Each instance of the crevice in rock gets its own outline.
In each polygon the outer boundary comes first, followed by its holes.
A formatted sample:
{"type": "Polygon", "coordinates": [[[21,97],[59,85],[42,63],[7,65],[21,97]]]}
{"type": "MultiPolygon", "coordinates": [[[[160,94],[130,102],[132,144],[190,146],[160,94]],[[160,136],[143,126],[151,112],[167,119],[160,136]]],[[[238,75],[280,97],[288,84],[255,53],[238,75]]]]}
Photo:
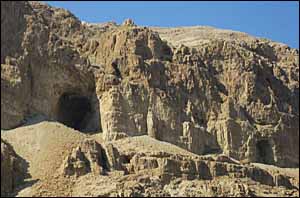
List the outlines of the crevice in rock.
{"type": "Polygon", "coordinates": [[[257,141],[256,146],[256,158],[257,162],[267,164],[274,164],[274,159],[272,147],[269,141],[270,140],[264,139],[266,140],[261,140],[257,141]]]}
{"type": "Polygon", "coordinates": [[[125,164],[129,164],[133,156],[131,155],[121,155],[120,158],[122,163],[125,164]]]}

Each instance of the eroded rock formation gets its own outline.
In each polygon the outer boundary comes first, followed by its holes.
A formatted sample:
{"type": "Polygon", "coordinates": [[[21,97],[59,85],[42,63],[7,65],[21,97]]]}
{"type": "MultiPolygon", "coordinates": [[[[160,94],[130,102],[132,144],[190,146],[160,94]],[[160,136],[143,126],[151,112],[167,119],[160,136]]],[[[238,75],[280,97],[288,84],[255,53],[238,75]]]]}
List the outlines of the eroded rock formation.
{"type": "MultiPolygon", "coordinates": [[[[116,140],[125,137],[147,135],[159,140],[169,142],[197,154],[223,153],[238,160],[250,162],[257,162],[285,167],[299,167],[299,51],[285,45],[236,33],[226,34],[223,39],[216,33],[194,43],[174,42],[172,35],[178,33],[157,28],[152,29],[135,25],[132,20],[127,20],[121,25],[110,23],[102,25],[83,23],[68,11],[36,2],[1,2],[1,129],[10,129],[24,125],[37,117],[58,121],[72,128],[85,132],[102,132],[106,141],[116,140]],[[161,39],[160,33],[165,40],[161,39]]],[[[82,150],[78,149],[66,160],[69,165],[81,160],[82,150]]],[[[142,166],[156,167],[160,163],[151,161],[142,166]]]]}
{"type": "Polygon", "coordinates": [[[22,183],[27,174],[26,170],[27,166],[26,161],[16,154],[12,146],[1,138],[1,197],[6,196],[13,192],[16,188],[16,187],[22,183]]]}
{"type": "Polygon", "coordinates": [[[114,141],[104,141],[99,134],[93,135],[82,133],[55,122],[41,122],[41,123],[15,129],[4,132],[2,136],[5,140],[10,141],[17,152],[28,160],[31,175],[36,182],[30,185],[22,186],[21,190],[14,191],[17,196],[97,196],[195,196],[299,196],[299,169],[288,169],[267,165],[246,163],[238,161],[225,155],[210,155],[200,156],[169,143],[157,140],[146,135],[119,139],[114,141]]]}
{"type": "Polygon", "coordinates": [[[100,144],[99,144],[95,141],[91,140],[87,140],[83,142],[82,143],[82,144],[73,149],[72,153],[66,157],[61,167],[62,175],[69,176],[75,175],[76,176],[80,176],[88,173],[91,172],[95,174],[103,174],[105,169],[108,167],[107,165],[105,153],[103,149],[100,144]]]}
{"type": "MultiPolygon", "coordinates": [[[[160,39],[159,35],[147,28],[135,26],[131,20],[127,20],[123,25],[104,32],[91,31],[70,13],[62,9],[55,9],[40,3],[4,3],[2,15],[4,26],[16,14],[20,14],[20,25],[11,26],[4,28],[1,40],[5,43],[11,33],[23,31],[17,39],[18,45],[9,45],[11,49],[2,49],[1,66],[2,114],[1,128],[10,128],[18,126],[28,117],[41,114],[51,119],[55,119],[79,130],[96,131],[102,128],[107,140],[116,139],[122,137],[148,134],[160,140],[167,141],[199,154],[221,151],[237,159],[245,159],[284,166],[298,166],[299,162],[299,103],[298,51],[281,45],[259,40],[251,41],[242,44],[232,41],[216,40],[191,48],[182,45],[173,49],[160,39]],[[88,98],[89,107],[83,116],[75,117],[62,113],[61,98],[66,95],[77,95],[88,98]],[[66,20],[53,20],[53,17],[64,18],[66,20]],[[16,94],[18,99],[11,103],[16,94]],[[12,6],[21,11],[11,10],[12,6]],[[290,149],[296,152],[290,153],[290,149]]],[[[71,99],[67,103],[72,104],[71,99]]]]}

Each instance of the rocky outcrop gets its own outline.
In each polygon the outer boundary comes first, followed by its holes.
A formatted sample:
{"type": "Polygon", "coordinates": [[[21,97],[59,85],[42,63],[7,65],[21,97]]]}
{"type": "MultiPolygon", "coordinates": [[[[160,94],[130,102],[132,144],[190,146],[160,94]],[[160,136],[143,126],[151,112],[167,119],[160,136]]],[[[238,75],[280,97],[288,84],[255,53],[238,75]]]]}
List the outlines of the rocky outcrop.
{"type": "MultiPolygon", "coordinates": [[[[115,141],[104,141],[101,134],[90,135],[76,131],[59,123],[51,122],[44,122],[40,123],[3,132],[2,137],[5,141],[9,141],[16,151],[28,162],[31,181],[13,190],[13,195],[20,196],[62,196],[66,197],[75,196],[178,196],[253,196],[299,196],[299,169],[278,168],[270,165],[243,163],[225,155],[216,154],[212,155],[197,155],[172,144],[152,138],[147,135],[123,138],[115,141]]],[[[12,173],[16,175],[18,168],[11,171],[2,171],[2,174],[12,173]]],[[[2,185],[5,177],[1,177],[2,185]]],[[[3,146],[1,152],[6,151],[3,146]]],[[[2,161],[1,165],[7,164],[2,161]]]]}
{"type": "MultiPolygon", "coordinates": [[[[193,49],[183,46],[176,48],[172,53],[168,53],[162,58],[147,60],[151,55],[144,56],[137,64],[136,68],[131,74],[125,71],[132,68],[132,63],[128,62],[130,51],[123,57],[116,56],[121,60],[125,58],[126,65],[120,60],[118,67],[120,76],[114,75],[113,79],[119,79],[105,87],[106,72],[97,82],[101,89],[97,89],[97,94],[101,96],[100,102],[101,120],[105,136],[109,140],[122,137],[148,134],[152,137],[178,145],[198,154],[212,153],[221,151],[237,159],[286,166],[298,166],[299,124],[298,120],[299,112],[298,104],[291,101],[299,101],[298,89],[296,83],[299,77],[290,80],[293,88],[287,88],[291,85],[282,83],[274,73],[281,64],[291,64],[291,70],[296,70],[298,52],[292,49],[289,53],[293,63],[286,62],[282,63],[277,62],[275,66],[271,59],[262,56],[253,50],[241,47],[233,42],[221,41],[217,40],[203,46],[193,49]],[[287,150],[296,149],[292,157],[287,150]],[[172,61],[164,58],[172,56],[172,61]],[[281,140],[288,141],[288,145],[281,140]],[[140,82],[136,86],[135,82],[140,82]],[[298,137],[289,139],[288,137],[298,137]]],[[[122,36],[122,30],[113,30],[122,36]]],[[[95,62],[106,59],[104,57],[99,57],[95,62]]],[[[133,27],[128,34],[138,28],[133,27]]],[[[114,48],[108,49],[104,51],[112,50],[114,54],[114,48]]],[[[150,35],[156,35],[150,31],[150,35]]],[[[107,67],[112,68],[109,64],[107,67]]]]}
{"type": "Polygon", "coordinates": [[[104,174],[105,169],[107,169],[107,165],[106,158],[104,155],[105,154],[103,149],[100,144],[99,145],[96,141],[90,140],[86,140],[83,142],[70,153],[65,159],[61,167],[62,175],[67,176],[73,176],[73,175],[77,176],[77,177],[88,173],[91,172],[95,174],[104,174]]]}
{"type": "Polygon", "coordinates": [[[15,190],[17,186],[21,184],[26,176],[27,175],[26,170],[27,165],[25,162],[21,157],[16,154],[12,146],[1,138],[1,197],[3,196],[7,196],[15,190]]]}
{"type": "Polygon", "coordinates": [[[236,163],[226,156],[217,156],[216,158],[210,157],[206,158],[196,157],[193,158],[181,155],[176,155],[165,152],[150,152],[148,153],[131,153],[121,154],[120,166],[124,170],[126,174],[149,174],[150,171],[153,176],[156,175],[165,179],[164,183],[169,183],[171,178],[184,178],[190,180],[196,179],[205,180],[213,180],[219,177],[224,176],[231,178],[247,178],[265,185],[274,186],[283,186],[290,189],[294,188],[289,178],[289,177],[266,171],[257,167],[236,163]]]}
{"type": "Polygon", "coordinates": [[[158,33],[148,28],[136,26],[132,20],[126,20],[122,25],[108,24],[104,26],[82,23],[71,12],[35,2],[2,2],[1,26],[14,25],[1,29],[1,71],[1,129],[9,129],[22,125],[31,117],[43,115],[48,119],[56,120],[80,131],[95,132],[102,130],[106,141],[115,140],[130,136],[148,135],[159,140],[174,144],[197,154],[223,153],[239,160],[272,164],[284,167],[299,167],[299,52],[285,45],[236,33],[213,31],[211,35],[206,33],[206,42],[199,42],[195,45],[180,39],[178,43],[173,43],[172,36],[162,36],[170,42],[162,40],[158,33]],[[17,35],[12,45],[8,45],[10,35],[17,35]],[[219,35],[226,35],[222,40],[219,35]]]}
{"type": "MultiPolygon", "coordinates": [[[[1,25],[6,28],[1,28],[1,43],[3,43],[1,51],[1,91],[2,95],[1,100],[1,129],[7,129],[17,127],[24,123],[28,117],[36,115],[44,115],[51,119],[59,119],[59,99],[65,93],[75,93],[89,98],[93,97],[94,84],[92,75],[88,71],[86,59],[82,58],[77,51],[73,48],[68,40],[59,35],[61,33],[52,28],[54,24],[47,21],[54,15],[65,15],[70,13],[59,9],[55,12],[48,10],[49,6],[44,6],[40,4],[24,2],[1,2],[1,25]],[[6,44],[10,39],[11,35],[18,35],[14,42],[18,41],[18,45],[6,44]],[[18,19],[17,24],[14,19],[18,19]],[[47,14],[47,17],[42,14],[47,14]]],[[[56,28],[67,27],[63,24],[56,28]]],[[[57,24],[62,21],[56,20],[57,24]]],[[[64,22],[69,24],[69,21],[64,22]]]]}

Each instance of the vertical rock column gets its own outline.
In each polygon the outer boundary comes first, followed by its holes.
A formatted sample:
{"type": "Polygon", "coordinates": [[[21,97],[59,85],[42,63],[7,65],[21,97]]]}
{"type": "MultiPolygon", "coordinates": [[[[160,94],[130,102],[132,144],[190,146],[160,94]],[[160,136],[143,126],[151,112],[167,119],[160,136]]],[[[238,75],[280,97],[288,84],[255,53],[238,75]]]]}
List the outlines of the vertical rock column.
{"type": "Polygon", "coordinates": [[[112,87],[111,89],[104,93],[103,94],[100,101],[100,108],[101,120],[104,137],[105,140],[111,140],[118,139],[122,137],[127,136],[126,133],[126,121],[124,118],[122,107],[122,98],[121,94],[117,88],[118,87],[112,87]]]}

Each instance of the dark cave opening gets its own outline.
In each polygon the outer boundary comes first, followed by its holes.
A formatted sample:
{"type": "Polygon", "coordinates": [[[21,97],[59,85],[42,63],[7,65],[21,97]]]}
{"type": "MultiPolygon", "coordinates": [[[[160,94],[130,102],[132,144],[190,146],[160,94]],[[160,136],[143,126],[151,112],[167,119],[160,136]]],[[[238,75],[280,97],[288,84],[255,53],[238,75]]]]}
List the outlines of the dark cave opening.
{"type": "Polygon", "coordinates": [[[70,93],[65,93],[60,97],[58,107],[58,121],[66,125],[67,126],[75,129],[81,131],[85,129],[87,125],[89,116],[90,116],[92,108],[91,107],[91,103],[88,97],[82,96],[78,94],[70,93]]]}
{"type": "Polygon", "coordinates": [[[267,140],[258,140],[256,144],[257,162],[265,164],[272,164],[274,163],[274,159],[272,147],[269,141],[267,140]]]}

